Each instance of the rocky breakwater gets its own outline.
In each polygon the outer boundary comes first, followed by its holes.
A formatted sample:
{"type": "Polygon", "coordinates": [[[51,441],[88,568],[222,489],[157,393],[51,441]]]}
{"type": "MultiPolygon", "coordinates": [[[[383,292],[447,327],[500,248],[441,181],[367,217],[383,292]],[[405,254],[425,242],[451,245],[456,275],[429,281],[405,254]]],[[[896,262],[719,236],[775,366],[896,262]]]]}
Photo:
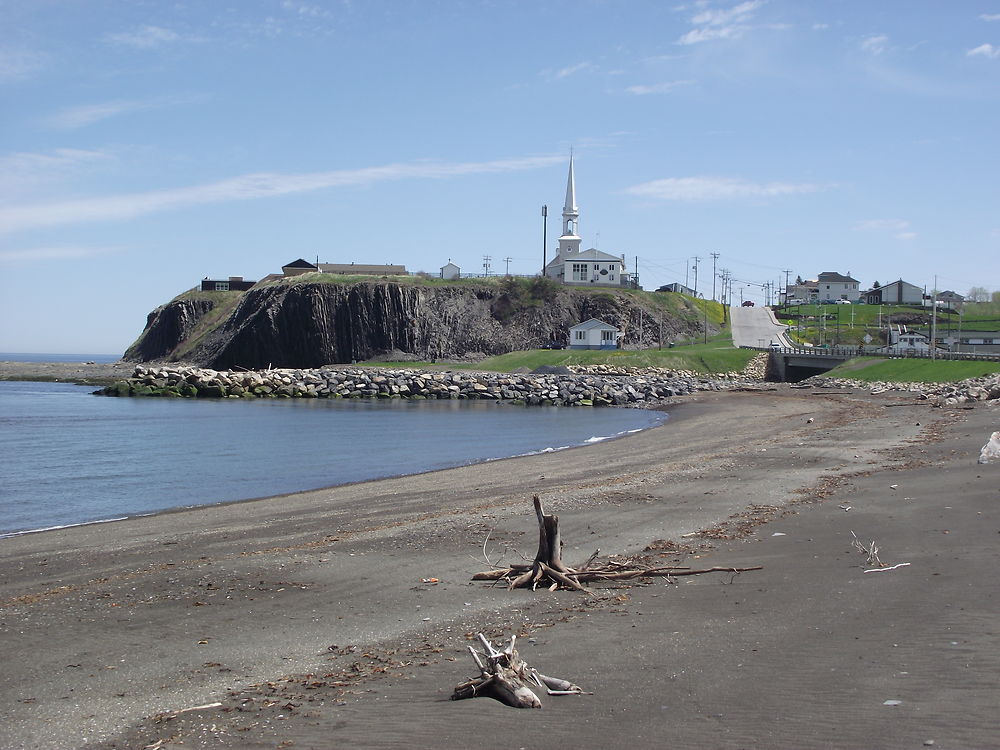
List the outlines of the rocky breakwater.
{"type": "Polygon", "coordinates": [[[935,406],[951,406],[977,402],[1000,401],[1000,374],[994,374],[948,383],[922,383],[900,382],[864,381],[842,378],[832,378],[820,375],[808,379],[799,384],[810,387],[833,388],[860,388],[875,393],[890,391],[900,391],[913,393],[919,399],[928,401],[935,406]]]}
{"type": "MultiPolygon", "coordinates": [[[[586,374],[602,376],[658,378],[678,378],[692,380],[699,380],[705,376],[691,370],[649,367],[637,367],[608,364],[598,364],[596,365],[569,365],[566,369],[575,374],[586,374]]],[[[765,379],[768,355],[762,353],[753,358],[742,371],[733,371],[713,374],[712,379],[726,381],[759,382],[765,379]]]]}
{"type": "Polygon", "coordinates": [[[509,374],[463,371],[435,372],[412,370],[341,367],[327,367],[315,369],[277,369],[250,371],[221,371],[191,367],[137,367],[131,377],[98,391],[102,395],[129,396],[250,398],[453,399],[484,400],[531,405],[593,406],[655,404],[672,397],[699,391],[726,389],[733,383],[700,377],[665,374],[654,376],[606,376],[583,374],[509,374]]]}

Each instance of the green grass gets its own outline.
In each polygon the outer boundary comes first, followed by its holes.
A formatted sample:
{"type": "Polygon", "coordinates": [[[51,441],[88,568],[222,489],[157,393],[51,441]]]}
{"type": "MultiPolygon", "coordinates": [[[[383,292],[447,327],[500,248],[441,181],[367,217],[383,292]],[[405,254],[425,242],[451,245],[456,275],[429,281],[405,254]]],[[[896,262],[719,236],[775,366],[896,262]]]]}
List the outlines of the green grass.
{"type": "Polygon", "coordinates": [[[755,355],[756,351],[735,349],[715,342],[660,350],[652,349],[633,351],[607,350],[536,350],[520,351],[489,358],[475,365],[463,366],[468,369],[508,372],[521,368],[532,370],[543,365],[557,366],[564,365],[589,365],[606,364],[627,367],[654,367],[690,370],[706,374],[722,373],[742,370],[755,355]]]}
{"type": "Polygon", "coordinates": [[[839,377],[867,381],[934,383],[952,382],[1000,372],[1000,362],[956,361],[913,359],[887,359],[868,357],[861,357],[849,361],[825,374],[829,377],[839,377]]]}

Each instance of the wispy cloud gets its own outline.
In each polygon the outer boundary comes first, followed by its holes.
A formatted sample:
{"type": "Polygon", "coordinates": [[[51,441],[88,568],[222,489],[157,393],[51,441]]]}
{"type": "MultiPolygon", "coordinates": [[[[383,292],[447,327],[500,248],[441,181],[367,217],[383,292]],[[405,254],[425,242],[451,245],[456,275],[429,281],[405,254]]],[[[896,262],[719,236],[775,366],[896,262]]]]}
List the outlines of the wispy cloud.
{"type": "Polygon", "coordinates": [[[565,67],[558,70],[552,70],[544,71],[543,75],[551,80],[556,80],[563,79],[578,73],[594,70],[596,66],[588,62],[581,62],[576,64],[565,67]]]}
{"type": "Polygon", "coordinates": [[[199,37],[185,36],[171,29],[150,25],[144,25],[131,30],[105,34],[104,39],[109,42],[138,49],[151,49],[183,41],[202,41],[199,37]]]}
{"type": "Polygon", "coordinates": [[[38,204],[8,205],[0,208],[0,232],[13,232],[60,225],[129,219],[149,214],[211,203],[258,199],[338,187],[367,186],[383,182],[407,179],[441,179],[473,175],[502,173],[540,168],[564,161],[564,155],[515,158],[483,162],[447,163],[429,161],[406,164],[396,164],[358,169],[296,174],[262,173],[243,175],[213,183],[182,188],[38,204]]]}
{"type": "Polygon", "coordinates": [[[0,82],[11,82],[26,79],[43,67],[47,59],[45,54],[28,49],[8,47],[9,48],[0,48],[0,82]]]}
{"type": "Polygon", "coordinates": [[[1000,14],[982,14],[978,17],[982,20],[989,22],[995,22],[1000,21],[1000,14]]]}
{"type": "Polygon", "coordinates": [[[709,9],[702,10],[691,18],[691,23],[695,27],[680,37],[676,43],[683,45],[691,45],[714,40],[739,38],[751,28],[748,24],[754,12],[764,4],[763,0],[749,0],[729,8],[709,9]]]}
{"type": "Polygon", "coordinates": [[[753,183],[738,178],[698,176],[700,177],[669,178],[652,181],[626,188],[625,193],[646,198],[668,201],[701,201],[724,200],[747,198],[763,198],[814,192],[821,189],[820,185],[802,183],[798,184],[774,182],[766,183],[753,183]]]}
{"type": "Polygon", "coordinates": [[[678,87],[692,84],[694,81],[686,80],[679,80],[648,85],[636,85],[630,86],[625,89],[626,93],[636,95],[640,95],[662,94],[669,93],[678,87]]]}
{"type": "Polygon", "coordinates": [[[871,35],[862,40],[860,46],[863,51],[873,55],[879,55],[883,53],[887,47],[888,40],[888,36],[881,34],[876,35],[871,35]]]}
{"type": "Polygon", "coordinates": [[[854,228],[859,231],[865,231],[887,233],[891,234],[897,239],[906,241],[914,239],[918,236],[916,232],[912,231],[911,226],[909,221],[900,219],[870,219],[859,222],[854,228]]]}
{"type": "Polygon", "coordinates": [[[17,197],[23,198],[24,193],[37,186],[61,179],[83,166],[109,160],[111,155],[102,151],[64,148],[45,153],[17,152],[0,156],[0,197],[8,201],[17,197]]]}
{"type": "Polygon", "coordinates": [[[67,246],[49,246],[51,247],[30,248],[15,250],[0,251],[0,263],[36,262],[50,260],[73,260],[90,258],[119,251],[115,248],[99,247],[67,246]]]}
{"type": "Polygon", "coordinates": [[[179,96],[175,97],[160,97],[137,100],[117,100],[73,107],[61,111],[47,118],[43,121],[46,126],[57,129],[77,129],[114,117],[144,111],[192,103],[203,98],[192,96],[179,96]]]}
{"type": "Polygon", "coordinates": [[[991,44],[985,43],[969,50],[965,53],[970,57],[981,56],[993,59],[1000,57],[1000,47],[995,47],[991,44]]]}

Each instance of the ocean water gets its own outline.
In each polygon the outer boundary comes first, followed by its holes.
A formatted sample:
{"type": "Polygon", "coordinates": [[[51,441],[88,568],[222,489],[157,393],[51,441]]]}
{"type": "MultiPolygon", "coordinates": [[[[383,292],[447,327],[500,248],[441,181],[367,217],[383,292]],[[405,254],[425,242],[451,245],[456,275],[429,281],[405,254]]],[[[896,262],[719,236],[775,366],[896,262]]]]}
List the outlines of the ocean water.
{"type": "Polygon", "coordinates": [[[113,398],[92,395],[93,387],[67,383],[0,382],[0,536],[152,513],[168,509],[259,497],[444,468],[585,444],[654,426],[666,419],[663,413],[638,409],[526,407],[471,401],[432,401],[276,400],[113,398]]]}
{"type": "Polygon", "coordinates": [[[0,352],[0,361],[21,362],[46,362],[75,363],[92,362],[100,364],[114,363],[121,359],[122,354],[96,354],[28,353],[0,352]]]}

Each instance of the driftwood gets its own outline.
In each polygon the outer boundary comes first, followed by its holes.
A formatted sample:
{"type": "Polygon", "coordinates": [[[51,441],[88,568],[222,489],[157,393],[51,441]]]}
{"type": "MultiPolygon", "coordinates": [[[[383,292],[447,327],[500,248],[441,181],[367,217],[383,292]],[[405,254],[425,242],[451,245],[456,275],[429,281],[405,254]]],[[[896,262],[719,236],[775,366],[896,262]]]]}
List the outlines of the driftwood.
{"type": "Polygon", "coordinates": [[[470,653],[480,672],[479,677],[471,679],[455,687],[450,700],[459,700],[476,697],[489,697],[516,708],[541,708],[541,702],[528,684],[545,690],[548,695],[580,695],[585,694],[580,687],[568,681],[543,675],[523,661],[515,648],[516,636],[512,636],[509,645],[502,650],[497,650],[481,632],[478,637],[485,650],[481,653],[469,645],[470,653]]]}
{"type": "Polygon", "coordinates": [[[497,568],[475,574],[472,579],[484,581],[507,581],[509,589],[546,587],[551,590],[566,589],[594,593],[583,584],[602,581],[616,581],[647,577],[664,577],[669,578],[717,572],[726,572],[734,574],[755,570],[760,570],[763,566],[735,567],[717,566],[701,569],[673,566],[647,567],[610,561],[600,565],[595,565],[599,551],[595,551],[585,563],[577,568],[568,567],[562,560],[562,547],[558,516],[545,514],[539,497],[534,495],[533,503],[538,522],[539,542],[534,560],[529,564],[513,564],[506,568],[497,568]]]}

